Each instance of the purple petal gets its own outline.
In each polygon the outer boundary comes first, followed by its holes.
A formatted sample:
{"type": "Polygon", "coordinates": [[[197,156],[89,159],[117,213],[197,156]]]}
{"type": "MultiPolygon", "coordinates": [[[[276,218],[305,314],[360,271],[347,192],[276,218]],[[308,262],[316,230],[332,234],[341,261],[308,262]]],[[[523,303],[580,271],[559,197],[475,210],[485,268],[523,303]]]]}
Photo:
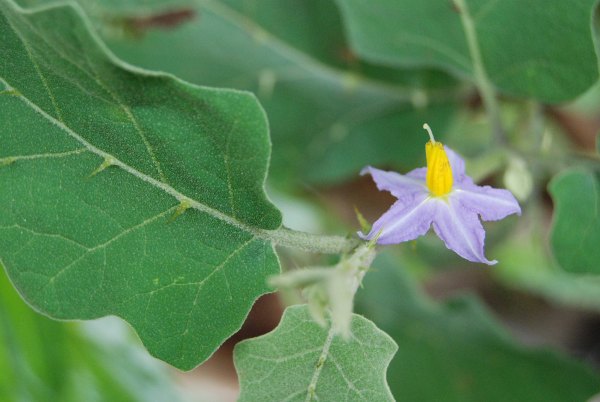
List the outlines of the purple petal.
{"type": "Polygon", "coordinates": [[[484,263],[490,265],[496,264],[498,261],[490,261],[485,258],[484,251],[484,246],[485,232],[476,213],[463,207],[459,201],[450,196],[446,199],[436,199],[436,213],[433,225],[434,230],[439,237],[444,241],[446,247],[454,251],[462,257],[470,261],[484,263]]]}
{"type": "Polygon", "coordinates": [[[394,244],[407,241],[412,240],[426,233],[429,229],[435,214],[435,207],[431,197],[425,191],[415,197],[409,202],[398,201],[374,223],[372,228],[368,235],[358,233],[361,238],[369,240],[379,235],[377,242],[379,244],[394,244]]]}
{"type": "Polygon", "coordinates": [[[426,191],[426,187],[425,182],[407,175],[402,175],[395,172],[390,172],[381,170],[368,166],[361,171],[361,175],[367,174],[367,173],[371,175],[379,190],[383,190],[388,191],[398,199],[413,198],[417,194],[426,191]]]}
{"type": "Polygon", "coordinates": [[[443,146],[447,154],[450,165],[453,175],[453,179],[455,183],[460,183],[464,180],[465,176],[465,163],[463,159],[457,153],[447,146],[443,146]]]}
{"type": "Polygon", "coordinates": [[[415,179],[421,181],[426,185],[426,179],[427,169],[428,168],[425,167],[421,168],[417,168],[412,170],[405,175],[409,177],[415,179]]]}
{"type": "Polygon", "coordinates": [[[500,220],[509,215],[515,213],[521,215],[521,210],[517,201],[510,191],[502,189],[496,189],[489,186],[478,186],[469,181],[459,184],[452,195],[463,207],[480,215],[483,220],[488,221],[500,220]]]}

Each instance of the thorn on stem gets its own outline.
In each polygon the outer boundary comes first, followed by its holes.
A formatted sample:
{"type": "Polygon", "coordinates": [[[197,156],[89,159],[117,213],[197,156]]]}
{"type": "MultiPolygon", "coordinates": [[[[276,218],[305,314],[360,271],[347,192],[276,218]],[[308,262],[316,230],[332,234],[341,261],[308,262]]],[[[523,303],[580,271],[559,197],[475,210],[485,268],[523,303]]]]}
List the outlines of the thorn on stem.
{"type": "Polygon", "coordinates": [[[14,89],[6,89],[0,91],[0,95],[18,96],[21,96],[21,94],[18,90],[14,89]]]}
{"type": "Polygon", "coordinates": [[[114,165],[115,160],[111,157],[107,157],[98,168],[93,171],[88,177],[88,178],[92,178],[93,177],[107,168],[113,165],[114,165]]]}
{"type": "Polygon", "coordinates": [[[0,161],[0,167],[5,166],[7,166],[15,162],[15,158],[11,157],[6,157],[8,158],[1,158],[0,161]]]}
{"type": "Polygon", "coordinates": [[[189,200],[185,199],[180,202],[180,204],[177,208],[173,214],[169,219],[168,222],[169,223],[173,222],[176,218],[183,214],[185,211],[191,207],[191,203],[189,200]]]}

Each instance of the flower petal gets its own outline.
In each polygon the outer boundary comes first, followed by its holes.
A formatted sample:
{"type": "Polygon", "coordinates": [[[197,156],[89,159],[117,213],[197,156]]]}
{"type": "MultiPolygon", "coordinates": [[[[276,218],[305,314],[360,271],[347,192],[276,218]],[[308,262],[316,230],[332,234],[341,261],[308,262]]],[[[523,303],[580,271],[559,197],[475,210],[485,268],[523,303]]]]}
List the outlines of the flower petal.
{"type": "Polygon", "coordinates": [[[479,214],[484,221],[493,221],[502,219],[507,216],[515,213],[521,215],[521,210],[517,201],[510,191],[502,189],[496,189],[489,186],[478,186],[469,181],[462,182],[454,191],[452,197],[456,199],[467,209],[479,214]]]}
{"type": "Polygon", "coordinates": [[[463,159],[457,153],[447,146],[444,146],[453,174],[454,183],[460,183],[464,180],[465,176],[465,163],[463,159]]]}
{"type": "Polygon", "coordinates": [[[367,174],[367,173],[371,175],[379,190],[383,190],[388,191],[398,199],[403,199],[407,197],[413,198],[417,193],[427,192],[427,190],[425,182],[413,177],[406,175],[402,175],[395,172],[384,171],[368,166],[361,171],[361,175],[367,174]]]}
{"type": "Polygon", "coordinates": [[[425,167],[421,168],[416,168],[407,173],[406,176],[411,177],[409,178],[415,179],[421,181],[426,185],[426,179],[427,169],[428,168],[425,167]]]}
{"type": "Polygon", "coordinates": [[[434,230],[439,237],[444,241],[446,247],[454,251],[462,257],[470,261],[484,263],[490,265],[496,264],[498,261],[490,261],[485,258],[484,251],[484,246],[485,232],[483,228],[476,212],[467,209],[461,205],[459,201],[450,196],[446,200],[440,199],[436,199],[436,213],[433,225],[434,230]]]}
{"type": "Polygon", "coordinates": [[[377,239],[377,244],[394,244],[407,241],[412,240],[426,233],[429,229],[435,214],[434,204],[431,199],[425,192],[413,198],[411,202],[398,201],[391,206],[389,210],[385,213],[374,223],[372,228],[368,235],[358,233],[361,238],[369,240],[379,235],[377,239]]]}

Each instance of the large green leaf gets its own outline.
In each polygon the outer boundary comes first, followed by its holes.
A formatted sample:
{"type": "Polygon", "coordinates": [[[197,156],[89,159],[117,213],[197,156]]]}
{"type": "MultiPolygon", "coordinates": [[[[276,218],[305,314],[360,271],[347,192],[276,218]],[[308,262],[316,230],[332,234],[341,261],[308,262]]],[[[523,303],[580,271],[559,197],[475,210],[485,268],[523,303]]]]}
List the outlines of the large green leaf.
{"type": "Polygon", "coordinates": [[[0,257],[12,280],[25,299],[37,309],[56,318],[86,319],[115,314],[130,322],[152,354],[180,368],[188,370],[204,360],[241,325],[255,299],[269,290],[264,279],[280,270],[269,235],[280,223],[280,212],[267,200],[263,187],[270,151],[265,115],[251,94],[195,87],[167,75],[151,73],[126,66],[110,55],[91,32],[76,6],[53,6],[33,11],[22,10],[10,1],[1,1],[0,24],[1,50],[0,79],[10,91],[0,96],[0,250],[0,257]]]}
{"type": "Polygon", "coordinates": [[[554,253],[558,261],[564,269],[571,272],[600,274],[600,247],[597,247],[600,243],[600,177],[595,172],[579,170],[572,170],[556,176],[550,184],[549,189],[555,203],[554,219],[551,238],[551,242],[554,253]]]}
{"type": "Polygon", "coordinates": [[[353,315],[351,326],[352,336],[347,340],[335,335],[333,331],[322,327],[312,319],[307,306],[292,306],[286,310],[278,327],[270,333],[257,338],[247,340],[236,345],[234,358],[240,381],[241,389],[240,401],[255,402],[268,401],[393,401],[392,396],[386,382],[386,369],[397,348],[396,344],[370,321],[358,315],[353,315]]]}
{"type": "Polygon", "coordinates": [[[268,113],[274,145],[273,173],[279,182],[329,182],[357,175],[361,168],[368,164],[392,164],[411,167],[421,160],[423,141],[422,124],[426,121],[442,136],[454,108],[446,88],[453,83],[446,75],[433,71],[405,72],[377,69],[342,57],[348,53],[338,12],[330,0],[272,0],[255,3],[238,0],[220,1],[192,1],[197,18],[171,30],[149,30],[141,37],[111,35],[114,22],[120,19],[128,27],[137,15],[145,16],[143,11],[133,14],[95,8],[95,14],[111,48],[125,60],[148,68],[167,71],[199,84],[250,90],[258,96],[268,113]],[[412,100],[430,102],[429,106],[415,107],[412,100]]]}
{"type": "Polygon", "coordinates": [[[399,349],[388,370],[388,382],[397,400],[417,401],[498,402],[511,401],[546,402],[585,401],[600,390],[600,376],[585,365],[548,350],[531,350],[519,345],[504,332],[477,300],[472,297],[460,297],[441,304],[432,301],[418,291],[403,269],[390,254],[380,256],[375,262],[374,270],[365,277],[363,290],[359,291],[357,300],[358,310],[368,316],[397,342],[399,349]]]}
{"type": "Polygon", "coordinates": [[[62,323],[53,321],[34,312],[19,297],[0,266],[0,372],[0,399],[4,402],[57,402],[77,402],[93,400],[99,402],[145,402],[150,400],[158,402],[173,402],[179,400],[163,364],[149,357],[142,347],[135,346],[125,325],[114,317],[86,323],[62,323]]]}
{"type": "MultiPolygon", "coordinates": [[[[598,80],[598,65],[590,28],[593,7],[597,0],[583,0],[574,2],[535,0],[525,3],[520,0],[465,0],[476,32],[476,40],[481,53],[484,67],[493,83],[505,93],[531,97],[550,102],[561,102],[576,97],[598,80]]],[[[352,47],[362,57],[385,65],[406,66],[434,66],[443,68],[460,76],[473,77],[474,70],[459,12],[452,1],[384,0],[374,2],[367,0],[337,0],[343,12],[352,47]]]]}

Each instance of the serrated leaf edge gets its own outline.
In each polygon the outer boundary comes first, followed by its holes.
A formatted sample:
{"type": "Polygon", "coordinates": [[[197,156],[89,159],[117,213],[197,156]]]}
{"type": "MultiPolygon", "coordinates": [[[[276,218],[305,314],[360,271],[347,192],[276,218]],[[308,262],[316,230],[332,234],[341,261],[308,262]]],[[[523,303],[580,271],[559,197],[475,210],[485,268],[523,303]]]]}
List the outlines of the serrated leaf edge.
{"type": "MultiPolygon", "coordinates": [[[[316,389],[321,370],[324,365],[329,353],[329,349],[335,336],[334,328],[330,327],[317,362],[315,362],[315,370],[306,391],[306,397],[305,402],[313,401],[312,396],[316,389]]],[[[294,305],[286,308],[282,316],[278,325],[272,331],[257,337],[244,340],[235,345],[234,352],[234,366],[239,376],[240,370],[237,352],[240,346],[252,341],[265,339],[273,335],[282,328],[282,325],[286,318],[296,310],[308,308],[306,304],[294,305]]],[[[353,313],[352,318],[362,320],[364,324],[372,327],[375,332],[387,340],[393,347],[393,353],[389,354],[384,362],[384,367],[387,369],[390,363],[398,349],[397,342],[385,332],[379,328],[370,320],[362,315],[353,313]]],[[[387,370],[383,371],[383,378],[386,392],[393,401],[393,395],[387,381],[387,370]]],[[[352,334],[352,339],[357,340],[352,334]]],[[[314,325],[318,325],[315,321],[314,325]]]]}

